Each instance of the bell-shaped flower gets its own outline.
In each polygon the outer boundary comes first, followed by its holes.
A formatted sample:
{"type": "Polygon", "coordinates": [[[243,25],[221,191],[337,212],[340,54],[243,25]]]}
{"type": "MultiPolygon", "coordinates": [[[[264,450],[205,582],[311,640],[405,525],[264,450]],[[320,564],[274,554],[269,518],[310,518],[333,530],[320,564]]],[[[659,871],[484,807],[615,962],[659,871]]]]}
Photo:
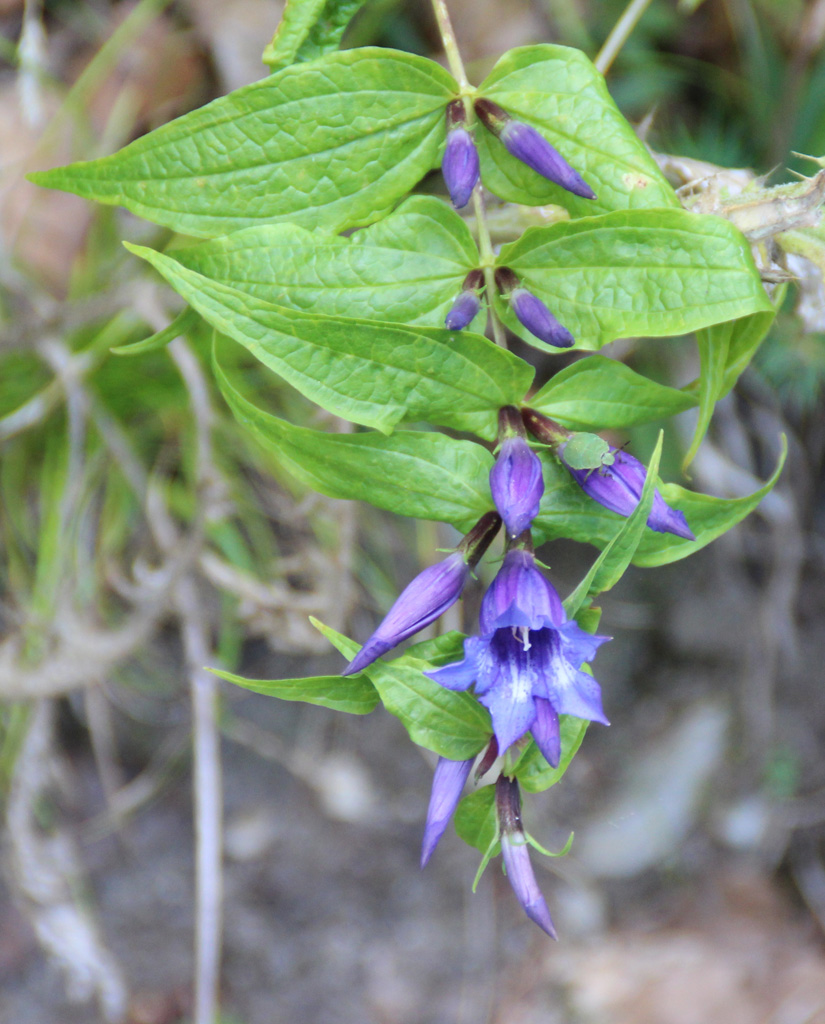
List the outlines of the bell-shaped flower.
{"type": "Polygon", "coordinates": [[[463,208],[468,203],[479,177],[479,156],[471,134],[465,123],[466,117],[463,102],[458,99],[447,106],[447,140],[442,165],[442,171],[447,188],[454,206],[458,209],[463,208]]]}
{"type": "Polygon", "coordinates": [[[580,667],[592,659],[599,645],[610,638],[588,634],[566,617],[559,595],[537,568],[532,553],[523,549],[509,550],[499,571],[482,600],[479,635],[464,640],[464,660],[425,673],[450,690],[466,690],[474,683],[477,699],[490,710],[495,737],[502,752],[530,731],[548,762],[559,761],[556,715],[564,714],[608,724],[603,710],[599,684],[580,667]]]}
{"type": "Polygon", "coordinates": [[[530,859],[527,839],[521,823],[519,790],[517,781],[501,775],[496,784],[496,805],[500,832],[501,850],[508,881],[527,915],[553,939],[557,937],[547,904],[537,884],[530,859]]]}
{"type": "Polygon", "coordinates": [[[508,268],[499,267],[496,271],[495,276],[498,287],[511,306],[513,312],[519,321],[528,331],[547,344],[557,348],[567,348],[573,345],[575,340],[571,332],[560,323],[541,299],[520,284],[515,274],[508,268]]]}
{"type": "Polygon", "coordinates": [[[500,528],[501,520],[497,513],[486,513],[463,539],[457,550],[440,562],[423,570],[402,592],[380,624],[341,675],[351,675],[361,671],[386,652],[428,625],[446,611],[459,597],[472,569],[482,556],[500,528]]]}
{"type": "MultiPolygon", "coordinates": [[[[620,449],[610,446],[609,452],[612,462],[593,469],[575,469],[565,461],[564,446],[563,442],[558,448],[559,458],[576,481],[586,494],[609,510],[628,517],[639,504],[648,469],[635,457],[620,449]]],[[[669,506],[657,489],[646,525],[656,532],[667,532],[688,540],[695,540],[684,513],[669,506]]]]}
{"type": "Polygon", "coordinates": [[[445,319],[445,326],[450,330],[460,331],[467,327],[479,312],[481,307],[480,293],[484,283],[483,271],[477,269],[470,272],[464,280],[461,291],[454,301],[445,319]]]}
{"type": "Polygon", "coordinates": [[[456,808],[473,764],[474,758],[458,761],[440,757],[435,770],[422,845],[421,864],[422,869],[429,860],[445,830],[456,808]]]}
{"type": "Polygon", "coordinates": [[[582,177],[536,129],[529,125],[514,119],[495,103],[485,98],[475,102],[475,111],[484,126],[498,137],[511,154],[551,182],[582,198],[595,199],[596,195],[582,177]]]}
{"type": "Polygon", "coordinates": [[[541,498],[544,492],[544,484],[540,459],[530,448],[524,437],[524,429],[518,409],[508,406],[499,411],[499,435],[500,443],[495,464],[490,472],[490,485],[494,503],[505,524],[507,532],[511,537],[516,537],[529,527],[538,513],[541,498]]]}

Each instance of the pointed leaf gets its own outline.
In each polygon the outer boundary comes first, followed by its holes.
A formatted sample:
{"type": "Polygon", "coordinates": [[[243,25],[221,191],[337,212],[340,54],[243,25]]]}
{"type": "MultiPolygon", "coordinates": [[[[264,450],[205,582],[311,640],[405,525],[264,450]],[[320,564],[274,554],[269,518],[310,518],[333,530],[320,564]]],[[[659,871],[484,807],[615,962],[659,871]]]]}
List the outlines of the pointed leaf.
{"type": "MultiPolygon", "coordinates": [[[[486,785],[481,788],[464,796],[454,813],[454,826],[459,837],[466,843],[484,853],[488,850],[498,834],[498,825],[495,801],[495,785],[486,785]]],[[[492,853],[493,857],[497,850],[492,853]]]]}
{"type": "MultiPolygon", "coordinates": [[[[270,303],[315,313],[444,327],[444,319],[469,270],[479,265],[479,254],[465,221],[435,197],[415,196],[403,203],[397,211],[378,223],[347,238],[309,231],[291,224],[275,224],[250,228],[195,246],[174,250],[174,258],[183,266],[270,303]]],[[[485,321],[481,313],[478,325],[483,333],[485,321]]]]}
{"type": "Polygon", "coordinates": [[[276,680],[258,680],[248,679],[222,670],[210,669],[212,673],[249,691],[285,700],[298,701],[359,715],[371,712],[379,704],[379,696],[370,682],[362,675],[350,677],[328,676],[276,680]]]}
{"type": "Polygon", "coordinates": [[[115,347],[110,350],[113,355],[126,356],[139,355],[162,348],[187,332],[200,319],[190,307],[185,307],[172,321],[167,327],[140,341],[115,347]]]}
{"type": "MultiPolygon", "coordinates": [[[[430,668],[430,663],[406,652],[392,662],[376,661],[363,672],[376,689],[386,709],[400,719],[413,742],[452,760],[464,760],[475,755],[489,742],[492,730],[488,712],[469,693],[449,691],[424,675],[422,670],[430,668]]],[[[312,617],[311,622],[346,657],[351,659],[361,647],[312,617]]]]}
{"type": "Polygon", "coordinates": [[[585,179],[597,195],[596,200],[581,199],[551,183],[509,154],[500,141],[479,126],[476,130],[484,185],[504,200],[529,205],[559,204],[567,208],[575,218],[605,211],[649,207],[678,207],[678,199],[645,147],[619,111],[608,93],[603,77],[581,51],[553,44],[520,47],[505,54],[480,86],[477,93],[496,102],[514,118],[535,127],[585,179]]]}
{"type": "Polygon", "coordinates": [[[498,409],[503,405],[520,403],[534,372],[524,361],[477,335],[309,314],[276,306],[188,270],[169,256],[126,243],[126,248],[150,262],[198,313],[220,332],[236,340],[305,396],[336,415],[387,432],[402,420],[430,422],[473,431],[487,438],[495,437],[498,409]]]}
{"type": "Polygon", "coordinates": [[[376,507],[411,517],[448,522],[467,531],[492,505],[488,476],[494,460],[490,453],[479,445],[434,432],[398,431],[389,436],[378,433],[330,433],[295,426],[261,409],[242,396],[213,357],[213,367],[218,384],[235,417],[295,477],[316,490],[333,498],[368,501],[376,507]]]}
{"type": "Polygon", "coordinates": [[[273,38],[264,51],[261,59],[274,72],[294,62],[312,60],[338,48],[347,25],[367,0],[287,0],[280,24],[273,38]]]}
{"type": "Polygon", "coordinates": [[[637,373],[622,363],[599,355],[592,355],[579,360],[553,376],[537,393],[528,399],[528,404],[566,427],[576,429],[617,430],[668,418],[696,405],[697,399],[691,394],[659,384],[637,373]]]}
{"type": "MultiPolygon", "coordinates": [[[[744,236],[729,222],[717,217],[693,214],[680,210],[623,211],[530,229],[517,241],[503,247],[496,262],[513,270],[524,286],[540,298],[573,335],[578,348],[596,349],[617,338],[677,336],[726,320],[772,310],[744,236]]],[[[505,323],[532,345],[554,351],[521,327],[505,300],[496,300],[505,323]]]]}
{"type": "Polygon", "coordinates": [[[690,465],[707,432],[716,403],[729,393],[742,371],[748,364],[773,323],[775,313],[773,309],[768,313],[761,313],[715,325],[696,333],[700,359],[700,376],[693,391],[699,399],[699,415],[691,442],[682,464],[683,471],[690,465]]]}
{"type": "Polygon", "coordinates": [[[444,109],[458,88],[451,76],[433,61],[391,49],[365,48],[331,53],[311,63],[291,65],[273,75],[235,91],[140,138],[113,155],[30,175],[35,183],[68,191],[92,200],[122,206],[151,221],[194,236],[210,237],[248,226],[282,220],[335,231],[377,220],[438,163],[445,136],[444,109]]]}

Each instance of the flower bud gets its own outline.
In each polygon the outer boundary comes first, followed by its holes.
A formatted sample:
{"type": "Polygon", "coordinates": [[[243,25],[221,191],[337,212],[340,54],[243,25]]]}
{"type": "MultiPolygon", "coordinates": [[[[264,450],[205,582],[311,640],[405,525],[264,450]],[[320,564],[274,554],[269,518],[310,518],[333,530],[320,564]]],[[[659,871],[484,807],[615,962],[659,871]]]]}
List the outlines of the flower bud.
{"type": "Polygon", "coordinates": [[[494,503],[505,524],[508,534],[512,537],[516,537],[529,527],[538,513],[540,501],[544,491],[541,461],[532,451],[524,438],[524,430],[519,412],[515,407],[509,406],[502,409],[499,414],[499,433],[500,445],[496,461],[490,473],[490,485],[494,503]]]}
{"type": "Polygon", "coordinates": [[[445,326],[450,330],[460,331],[467,327],[479,312],[481,307],[480,292],[484,282],[482,270],[473,270],[467,276],[462,286],[462,290],[454,301],[452,306],[445,319],[445,326]]]}
{"type": "Polygon", "coordinates": [[[558,714],[549,701],[543,698],[535,697],[536,717],[530,731],[539,750],[552,768],[557,768],[559,764],[561,755],[561,745],[559,719],[558,714]]]}
{"type": "Polygon", "coordinates": [[[433,622],[458,599],[469,576],[470,570],[461,552],[455,551],[446,559],[422,571],[402,592],[376,630],[341,674],[346,676],[359,672],[396,645],[433,622]]]}
{"type": "Polygon", "coordinates": [[[546,902],[536,882],[529,856],[528,846],[521,822],[519,789],[517,781],[501,775],[496,784],[496,805],[499,823],[502,855],[509,883],[527,915],[552,938],[557,937],[546,902]]]}
{"type": "Polygon", "coordinates": [[[442,561],[423,570],[402,592],[376,630],[341,674],[346,676],[362,671],[382,655],[432,622],[453,605],[460,595],[472,569],[482,556],[500,528],[501,520],[496,512],[485,513],[461,542],[457,550],[442,561]]]}
{"type": "Polygon", "coordinates": [[[510,269],[501,267],[496,270],[496,282],[503,295],[507,298],[516,317],[528,331],[547,344],[559,348],[566,348],[572,346],[575,340],[573,336],[555,317],[543,302],[531,292],[520,285],[516,276],[510,269]]]}
{"type": "Polygon", "coordinates": [[[531,126],[513,119],[501,107],[486,98],[475,102],[476,114],[487,129],[497,136],[511,154],[544,177],[574,194],[587,199],[596,199],[595,194],[581,176],[541,134],[531,126]]]}
{"type": "Polygon", "coordinates": [[[474,758],[462,761],[457,761],[440,757],[435,770],[422,845],[421,868],[425,866],[431,857],[455,810],[470,772],[474,758]]]}
{"type": "Polygon", "coordinates": [[[548,417],[529,407],[525,407],[521,409],[522,420],[526,428],[538,441],[555,449],[570,437],[572,432],[563,427],[548,417]]]}
{"type": "Polygon", "coordinates": [[[479,177],[479,158],[472,136],[465,125],[466,117],[463,101],[457,100],[447,106],[447,140],[442,165],[442,172],[453,204],[458,210],[468,203],[479,177]]]}
{"type": "MultiPolygon", "coordinates": [[[[632,513],[640,501],[648,469],[635,457],[613,446],[609,447],[610,464],[606,463],[595,469],[574,469],[565,460],[564,453],[565,443],[558,446],[558,456],[574,479],[588,496],[609,510],[626,517],[632,513]]],[[[683,512],[669,507],[657,489],[647,524],[653,531],[671,533],[687,540],[695,540],[683,512]]]]}

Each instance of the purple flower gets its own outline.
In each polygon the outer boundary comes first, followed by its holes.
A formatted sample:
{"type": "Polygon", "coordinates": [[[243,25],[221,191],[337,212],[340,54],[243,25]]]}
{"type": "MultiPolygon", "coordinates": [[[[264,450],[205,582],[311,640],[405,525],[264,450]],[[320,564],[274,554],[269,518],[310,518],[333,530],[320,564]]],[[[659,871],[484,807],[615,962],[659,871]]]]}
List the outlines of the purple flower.
{"type": "Polygon", "coordinates": [[[341,675],[350,675],[361,671],[389,650],[435,620],[458,599],[471,571],[482,556],[500,528],[501,520],[497,513],[490,512],[485,514],[461,541],[457,550],[442,561],[422,571],[401,593],[383,620],[341,675]]]}
{"type": "MultiPolygon", "coordinates": [[[[611,445],[610,452],[614,461],[595,469],[574,469],[564,461],[564,445],[558,447],[558,454],[562,462],[586,494],[609,510],[628,517],[639,503],[646,478],[647,469],[637,458],[611,445]]],[[[668,532],[688,540],[695,540],[683,512],[669,507],[657,489],[647,524],[655,532],[668,532]]]]}
{"type": "Polygon", "coordinates": [[[461,552],[456,551],[443,561],[424,570],[404,589],[376,630],[341,674],[346,676],[359,672],[389,650],[435,620],[458,599],[469,576],[470,570],[461,552]]]}
{"type": "Polygon", "coordinates": [[[510,436],[502,442],[494,465],[490,472],[490,484],[494,503],[505,524],[506,530],[511,537],[516,537],[529,527],[538,513],[540,501],[544,491],[541,461],[530,448],[525,439],[519,436],[510,436]]]}
{"type": "Polygon", "coordinates": [[[499,138],[510,153],[544,177],[574,194],[587,199],[596,199],[595,193],[582,177],[542,135],[531,126],[513,119],[501,107],[489,100],[482,99],[475,102],[475,111],[482,123],[499,138]]]}
{"type": "Polygon", "coordinates": [[[560,323],[544,303],[535,295],[523,287],[518,287],[510,294],[510,303],[513,311],[520,322],[528,331],[547,344],[559,348],[566,348],[572,346],[575,340],[571,332],[560,323]]]}
{"type": "Polygon", "coordinates": [[[528,916],[553,939],[557,937],[547,904],[536,882],[529,856],[527,841],[521,822],[518,782],[503,775],[496,782],[496,804],[500,831],[501,849],[508,880],[515,894],[528,916]]]}
{"type": "Polygon", "coordinates": [[[458,100],[450,104],[447,109],[447,141],[442,164],[442,171],[453,205],[460,209],[468,203],[479,177],[479,157],[472,136],[464,124],[466,117],[462,101],[458,100]]]}
{"type": "Polygon", "coordinates": [[[426,673],[449,690],[466,690],[475,682],[475,695],[491,713],[493,729],[502,752],[529,731],[548,762],[559,762],[558,715],[565,714],[608,724],[602,706],[600,688],[596,680],[580,669],[583,663],[591,660],[600,644],[610,638],[585,633],[574,621],[567,619],[557,592],[538,570],[532,553],[523,549],[511,549],[481,603],[480,634],[464,641],[464,660],[426,673]]]}
{"type": "Polygon", "coordinates": [[[431,857],[455,810],[474,761],[474,757],[460,762],[440,757],[435,770],[422,845],[421,864],[422,869],[431,857]]]}
{"type": "Polygon", "coordinates": [[[445,326],[450,330],[460,331],[467,327],[479,312],[481,305],[480,299],[475,291],[462,291],[454,301],[445,319],[445,326]]]}
{"type": "Polygon", "coordinates": [[[483,287],[484,281],[483,272],[476,268],[466,276],[462,286],[462,290],[454,301],[445,319],[445,326],[450,330],[462,330],[470,324],[481,308],[480,291],[483,287]]]}
{"type": "Polygon", "coordinates": [[[509,301],[514,313],[523,326],[542,341],[555,347],[566,348],[574,344],[573,336],[555,317],[540,299],[521,285],[515,273],[509,267],[498,267],[495,272],[495,281],[502,295],[509,301]]]}

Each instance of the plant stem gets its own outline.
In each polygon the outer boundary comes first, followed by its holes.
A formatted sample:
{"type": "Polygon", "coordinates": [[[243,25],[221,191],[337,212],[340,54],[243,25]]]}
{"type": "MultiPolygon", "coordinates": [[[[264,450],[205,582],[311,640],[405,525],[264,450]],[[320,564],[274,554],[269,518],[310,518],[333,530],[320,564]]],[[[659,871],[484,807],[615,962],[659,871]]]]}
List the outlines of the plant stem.
{"type": "Polygon", "coordinates": [[[494,339],[497,345],[506,348],[506,339],[503,326],[497,315],[493,306],[492,300],[496,287],[494,275],[494,257],[491,240],[484,209],[481,184],[479,183],[473,191],[472,197],[474,211],[477,223],[480,253],[482,257],[488,306],[494,339]]]}
{"type": "MultiPolygon", "coordinates": [[[[474,214],[476,218],[480,252],[485,282],[488,308],[495,342],[502,347],[506,347],[506,340],[503,326],[497,316],[492,303],[492,297],[495,293],[495,285],[493,264],[494,258],[490,234],[486,219],[483,201],[481,183],[479,182],[473,191],[472,198],[474,214]]],[[[475,117],[470,95],[471,88],[459,50],[455,34],[445,0],[432,0],[432,5],[448,64],[462,91],[462,99],[464,103],[468,124],[472,124],[475,117]]]]}
{"type": "Polygon", "coordinates": [[[433,11],[437,22],[442,42],[451,72],[454,76],[463,90],[469,87],[469,83],[460,53],[445,0],[432,0],[433,11]]]}
{"type": "Polygon", "coordinates": [[[594,61],[594,66],[605,75],[652,0],[631,0],[621,16],[614,26],[604,43],[594,61]]]}

